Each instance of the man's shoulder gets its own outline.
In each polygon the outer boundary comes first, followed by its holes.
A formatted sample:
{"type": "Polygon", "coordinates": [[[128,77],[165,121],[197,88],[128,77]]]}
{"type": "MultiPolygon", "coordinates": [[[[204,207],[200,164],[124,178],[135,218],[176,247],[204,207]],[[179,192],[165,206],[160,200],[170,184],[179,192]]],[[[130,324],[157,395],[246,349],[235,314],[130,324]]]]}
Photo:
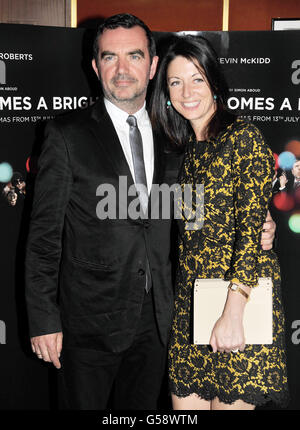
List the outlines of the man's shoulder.
{"type": "Polygon", "coordinates": [[[56,116],[51,122],[53,124],[60,128],[70,128],[77,129],[87,125],[92,121],[98,119],[101,114],[105,111],[102,100],[98,100],[93,104],[87,107],[83,108],[79,108],[75,110],[64,112],[56,116]]]}

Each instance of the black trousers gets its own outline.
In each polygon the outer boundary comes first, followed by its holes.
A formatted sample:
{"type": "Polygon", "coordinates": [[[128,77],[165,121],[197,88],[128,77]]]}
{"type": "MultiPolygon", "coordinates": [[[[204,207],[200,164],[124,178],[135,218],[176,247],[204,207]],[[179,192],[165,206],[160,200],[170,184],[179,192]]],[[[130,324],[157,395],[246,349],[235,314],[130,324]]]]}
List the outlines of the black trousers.
{"type": "Polygon", "coordinates": [[[78,410],[102,410],[107,408],[109,399],[112,398],[112,409],[157,410],[157,403],[165,370],[167,349],[160,340],[155,318],[152,288],[149,293],[145,295],[141,316],[136,335],[132,344],[128,349],[120,353],[104,352],[102,351],[63,347],[61,358],[62,367],[59,371],[59,394],[62,399],[63,408],[78,410]]]}

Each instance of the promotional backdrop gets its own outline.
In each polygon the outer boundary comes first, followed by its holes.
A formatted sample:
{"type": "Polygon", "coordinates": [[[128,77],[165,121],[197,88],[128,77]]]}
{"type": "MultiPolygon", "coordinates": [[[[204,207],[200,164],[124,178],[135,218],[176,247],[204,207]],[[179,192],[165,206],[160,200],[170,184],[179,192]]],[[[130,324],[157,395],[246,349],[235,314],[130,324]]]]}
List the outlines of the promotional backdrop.
{"type": "MultiPolygon", "coordinates": [[[[99,86],[90,65],[92,32],[88,30],[1,24],[0,29],[0,263],[0,409],[53,409],[57,407],[55,391],[55,370],[49,365],[40,361],[31,353],[28,333],[24,293],[24,251],[36,165],[46,120],[69,109],[83,108],[94,101],[99,94],[99,86]]],[[[293,167],[300,156],[300,59],[298,47],[300,42],[300,31],[272,32],[192,32],[206,37],[210,40],[218,53],[219,59],[230,86],[229,107],[253,122],[260,128],[268,143],[275,154],[277,175],[274,179],[274,196],[272,206],[272,215],[277,224],[276,248],[280,259],[282,273],[283,297],[286,313],[286,339],[291,400],[288,409],[300,409],[300,326],[299,246],[300,242],[300,197],[294,187],[293,167]],[[285,188],[279,189],[280,183],[285,183],[285,188]]],[[[163,48],[166,34],[157,33],[158,44],[163,48]]],[[[277,408],[272,404],[268,404],[264,409],[277,408]]]]}
{"type": "Polygon", "coordinates": [[[55,370],[50,366],[36,359],[31,352],[27,327],[27,319],[24,298],[24,247],[26,238],[36,163],[42,141],[45,122],[62,111],[75,108],[88,102],[91,95],[94,75],[90,69],[86,67],[87,61],[84,56],[91,53],[85,49],[85,43],[89,47],[88,35],[83,30],[36,26],[0,24],[0,188],[0,314],[0,382],[0,409],[46,409],[56,406],[55,383],[55,370]],[[10,173],[10,165],[13,173],[11,180],[7,180],[10,173]]]}

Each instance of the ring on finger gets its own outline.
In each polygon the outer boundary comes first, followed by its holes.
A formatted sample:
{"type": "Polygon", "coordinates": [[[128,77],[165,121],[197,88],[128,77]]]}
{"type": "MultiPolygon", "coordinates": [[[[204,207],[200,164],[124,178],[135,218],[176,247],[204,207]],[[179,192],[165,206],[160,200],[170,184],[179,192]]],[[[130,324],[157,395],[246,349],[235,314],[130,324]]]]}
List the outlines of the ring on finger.
{"type": "Polygon", "coordinates": [[[239,352],[239,351],[238,347],[237,349],[231,350],[231,352],[235,353],[239,352]]]}

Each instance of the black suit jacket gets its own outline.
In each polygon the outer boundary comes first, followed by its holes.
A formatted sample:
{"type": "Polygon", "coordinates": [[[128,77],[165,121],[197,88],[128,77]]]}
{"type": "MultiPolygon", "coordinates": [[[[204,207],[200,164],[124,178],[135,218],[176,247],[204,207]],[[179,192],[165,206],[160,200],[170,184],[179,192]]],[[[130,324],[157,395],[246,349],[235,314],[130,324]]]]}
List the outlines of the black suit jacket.
{"type": "MultiPolygon", "coordinates": [[[[117,191],[117,214],[119,209],[118,196],[120,175],[127,178],[128,188],[134,183],[115,130],[101,99],[88,109],[62,116],[49,123],[46,129],[46,136],[39,162],[39,169],[35,187],[34,198],[26,256],[26,291],[31,337],[63,330],[65,343],[73,346],[119,352],[127,348],[131,343],[135,334],[144,298],[146,254],[149,260],[152,277],[156,317],[162,341],[167,342],[172,317],[173,303],[170,257],[170,219],[143,220],[123,219],[109,219],[101,220],[97,217],[96,208],[102,197],[95,194],[99,184],[112,184],[117,191]]],[[[168,171],[168,157],[164,151],[164,144],[154,133],[154,172],[153,183],[174,182],[177,176],[178,164],[173,160],[168,171]]]]}

